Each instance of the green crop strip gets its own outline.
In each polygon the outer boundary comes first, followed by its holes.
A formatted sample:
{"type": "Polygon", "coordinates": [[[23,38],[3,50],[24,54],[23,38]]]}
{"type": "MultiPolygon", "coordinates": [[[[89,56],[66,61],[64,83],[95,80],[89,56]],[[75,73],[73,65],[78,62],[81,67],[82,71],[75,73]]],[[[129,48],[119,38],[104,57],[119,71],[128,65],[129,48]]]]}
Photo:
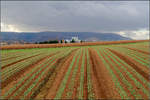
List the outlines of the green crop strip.
{"type": "Polygon", "coordinates": [[[120,50],[120,48],[125,50],[128,51],[133,52],[135,54],[141,55],[139,56],[146,58],[150,56],[147,54],[142,53],[138,51],[129,49],[127,48],[119,47],[120,50]]]}
{"type": "MultiPolygon", "coordinates": [[[[52,62],[54,63],[53,61],[55,60],[56,58],[54,58],[49,62],[46,65],[44,65],[44,67],[41,68],[40,70],[38,70],[38,72],[36,72],[25,84],[23,84],[23,86],[21,88],[19,88],[20,89],[20,92],[24,86],[25,87],[25,85],[27,85],[29,82],[32,81],[33,78],[43,69],[46,68],[43,72],[46,71],[47,68],[49,68],[46,66],[52,62]]],[[[27,89],[28,92],[25,92],[25,93],[28,93],[30,91],[27,89]]],[[[32,85],[35,85],[35,84],[32,84],[31,87],[34,87],[32,85]]],[[[19,90],[16,92],[15,93],[19,93],[19,90]]],[[[17,96],[17,94],[14,94],[15,96],[17,96]]],[[[65,55],[65,54],[61,55],[62,56],[65,55]]],[[[32,88],[29,88],[29,89],[32,89],[32,88]]],[[[66,54],[69,53],[67,52],[66,54]]],[[[27,94],[24,94],[27,95],[27,94]]],[[[58,57],[58,56],[57,56],[58,57]]],[[[59,56],[60,57],[60,56],[59,56]]],[[[39,79],[39,78],[38,78],[39,79]]]]}
{"type": "Polygon", "coordinates": [[[41,73],[41,75],[39,75],[39,77],[35,80],[34,83],[25,91],[23,96],[27,96],[29,94],[29,92],[31,92],[32,88],[36,85],[42,77],[42,76],[44,76],[45,73],[46,73],[47,70],[49,70],[51,68],[51,65],[53,65],[54,62],[52,62],[52,61],[50,62],[52,64],[46,67],[46,69],[41,73]],[[51,62],[52,62],[52,63],[51,62]]]}
{"type": "Polygon", "coordinates": [[[90,67],[90,61],[89,63],[90,59],[89,61],[89,55],[88,50],[86,50],[87,58],[87,84],[88,88],[87,86],[88,90],[88,98],[90,99],[94,99],[94,95],[95,96],[93,92],[92,82],[91,78],[90,67]]]}
{"type": "MultiPolygon", "coordinates": [[[[31,73],[32,73],[38,68],[41,66],[42,66],[46,63],[43,62],[42,64],[37,66],[32,69],[30,73],[23,78],[20,80],[22,81],[20,81],[12,88],[6,93],[5,94],[4,96],[6,96],[12,92],[13,90],[17,88],[17,85],[18,87],[20,83],[21,84],[25,79],[31,75],[31,73]]],[[[59,55],[55,55],[53,56],[48,59],[47,58],[45,62],[48,63],[49,59],[50,59],[56,56],[59,56],[60,54],[59,55]]]]}
{"type": "Polygon", "coordinates": [[[36,53],[31,52],[27,55],[23,55],[25,56],[18,57],[14,59],[12,59],[8,61],[3,61],[1,65],[2,67],[8,65],[6,64],[10,64],[16,61],[29,57],[42,53],[43,52],[34,52],[36,53]]]}
{"type": "MultiPolygon", "coordinates": [[[[109,51],[107,50],[107,52],[109,55],[112,55],[112,56],[110,56],[112,59],[115,60],[116,63],[118,63],[122,67],[122,69],[124,69],[126,73],[128,74],[129,77],[135,82],[135,84],[137,87],[140,87],[142,90],[147,96],[149,96],[149,91],[147,91],[146,89],[145,90],[141,83],[139,82],[132,75],[132,74],[129,73],[129,72],[126,70],[126,68],[122,66],[119,62],[116,61],[117,58],[121,62],[121,60],[109,51]],[[112,56],[114,56],[113,58],[112,56]],[[116,57],[114,58],[114,57],[116,57]]],[[[147,84],[147,86],[149,86],[149,83],[147,84]]],[[[145,80],[145,79],[142,79],[145,80]]],[[[128,67],[129,68],[129,67],[128,67]]],[[[146,82],[145,82],[146,83],[146,82]]],[[[146,85],[146,84],[145,84],[146,85]]]]}
{"type": "MultiPolygon", "coordinates": [[[[79,54],[78,58],[77,58],[77,62],[76,62],[75,69],[73,71],[72,77],[68,88],[69,88],[69,92],[67,92],[67,98],[71,98],[72,94],[73,94],[73,89],[74,89],[73,87],[75,82],[75,78],[79,67],[79,59],[80,59],[81,54],[79,54]]],[[[80,52],[81,53],[81,52],[80,52]]]]}
{"type": "Polygon", "coordinates": [[[13,65],[9,67],[4,69],[2,73],[2,78],[3,76],[2,80],[5,80],[7,77],[12,76],[10,75],[14,73],[17,72],[17,69],[19,71],[21,69],[29,65],[30,65],[30,64],[35,62],[41,58],[46,56],[47,55],[49,54],[44,54],[42,55],[36,56],[32,58],[30,58],[22,62],[18,62],[18,63],[13,65]]]}
{"type": "MultiPolygon", "coordinates": [[[[46,63],[41,63],[43,64],[37,66],[33,69],[32,70],[29,74],[28,74],[22,79],[20,79],[22,80],[18,82],[20,83],[18,83],[13,87],[15,88],[12,88],[5,94],[6,96],[12,92],[13,90],[17,88],[17,86],[19,86],[25,79],[31,75],[31,73],[32,73],[38,68],[44,65],[46,63]]],[[[48,60],[51,58],[47,59],[46,64],[47,62],[48,64],[48,60]]]]}
{"type": "MultiPolygon", "coordinates": [[[[137,91],[133,88],[132,84],[131,84],[126,80],[124,76],[120,71],[110,59],[110,57],[109,59],[107,55],[106,57],[113,66],[122,80],[124,84],[125,83],[127,85],[128,89],[133,96],[137,99],[141,98],[141,95],[135,92],[137,91]]],[[[115,60],[117,59],[115,59],[110,55],[109,55],[119,66],[120,67],[122,68],[125,73],[126,73],[130,76],[132,75],[123,67],[122,66],[120,63],[115,60]],[[125,70],[126,71],[124,71],[124,70],[125,70]]],[[[136,80],[132,77],[129,77],[134,80],[136,80]]],[[[104,50],[103,52],[105,52],[104,50]]]]}
{"type": "MultiPolygon", "coordinates": [[[[81,51],[80,49],[80,52],[78,51],[73,58],[72,62],[69,67],[67,72],[66,73],[64,78],[59,88],[59,89],[56,94],[55,99],[60,99],[64,90],[69,76],[74,63],[77,56],[81,51]]],[[[78,57],[78,59],[79,59],[79,58],[78,57]]]]}
{"type": "MultiPolygon", "coordinates": [[[[42,63],[42,64],[37,66],[33,69],[32,70],[32,71],[20,80],[13,88],[9,89],[10,90],[5,93],[3,98],[5,98],[5,96],[7,96],[13,92],[24,80],[28,77],[38,68],[44,65],[46,63],[42,63]]],[[[47,59],[47,63],[48,61],[48,60],[51,58],[47,59]]]]}
{"type": "MultiPolygon", "coordinates": [[[[123,99],[127,98],[126,99],[128,98],[129,100],[129,98],[123,88],[120,84],[119,80],[118,80],[113,71],[108,64],[100,54],[98,50],[96,49],[97,52],[99,56],[102,60],[108,70],[112,77],[112,79],[118,89],[118,93],[120,93],[121,98],[123,99]]],[[[103,54],[102,52],[103,56],[106,56],[103,54]]]]}
{"type": "Polygon", "coordinates": [[[83,99],[83,94],[84,86],[83,88],[84,84],[83,86],[84,82],[84,71],[85,57],[85,47],[83,50],[83,56],[81,68],[80,82],[79,93],[78,91],[79,95],[78,93],[79,99],[83,99]]]}
{"type": "MultiPolygon", "coordinates": [[[[148,66],[149,66],[149,63],[148,62],[150,62],[147,60],[147,63],[146,60],[143,59],[141,57],[137,56],[131,52],[130,52],[122,48],[119,48],[119,50],[122,50],[122,53],[124,53],[124,54],[128,54],[128,56],[129,56],[135,59],[138,62],[146,66],[149,68],[148,66]],[[139,61],[138,59],[140,59],[139,61]],[[140,60],[142,60],[141,62],[140,60]],[[139,58],[137,59],[137,58],[139,58]],[[143,61],[143,62],[142,62],[143,61]],[[145,62],[145,63],[144,63],[145,62]]],[[[115,50],[118,50],[116,47],[115,50]]]]}
{"type": "Polygon", "coordinates": [[[138,72],[137,74],[136,70],[131,67],[126,63],[118,57],[109,51],[106,51],[110,53],[115,57],[122,63],[126,66],[140,78],[140,80],[141,80],[145,83],[143,84],[148,84],[146,85],[150,84],[142,77],[144,76],[141,76],[138,72]]]}
{"type": "Polygon", "coordinates": [[[18,70],[23,68],[31,64],[32,63],[36,62],[36,61],[42,57],[43,57],[43,55],[41,56],[37,56],[33,58],[29,59],[26,61],[20,62],[14,65],[13,65],[5,70],[6,69],[3,70],[2,75],[3,79],[2,77],[3,80],[10,76],[12,76],[10,75],[16,71],[14,70],[18,70]]]}

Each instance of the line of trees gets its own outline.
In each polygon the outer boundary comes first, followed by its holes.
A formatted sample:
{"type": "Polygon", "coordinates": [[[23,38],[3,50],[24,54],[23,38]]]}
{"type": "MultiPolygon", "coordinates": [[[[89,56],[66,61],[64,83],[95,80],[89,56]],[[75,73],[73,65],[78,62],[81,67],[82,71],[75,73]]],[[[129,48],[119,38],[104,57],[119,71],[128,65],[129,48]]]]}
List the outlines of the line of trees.
{"type": "Polygon", "coordinates": [[[49,41],[37,42],[34,44],[55,44],[60,42],[57,40],[49,40],[49,41]]]}
{"type": "MultiPolygon", "coordinates": [[[[48,40],[50,41],[37,42],[34,43],[36,44],[54,44],[59,43],[59,40],[48,40]]],[[[73,39],[69,42],[71,43],[75,43],[75,40],[73,39]]],[[[63,40],[61,40],[60,43],[63,43],[63,40]]],[[[81,40],[80,43],[85,42],[81,40]]],[[[64,43],[67,43],[67,41],[64,41],[64,43]]]]}

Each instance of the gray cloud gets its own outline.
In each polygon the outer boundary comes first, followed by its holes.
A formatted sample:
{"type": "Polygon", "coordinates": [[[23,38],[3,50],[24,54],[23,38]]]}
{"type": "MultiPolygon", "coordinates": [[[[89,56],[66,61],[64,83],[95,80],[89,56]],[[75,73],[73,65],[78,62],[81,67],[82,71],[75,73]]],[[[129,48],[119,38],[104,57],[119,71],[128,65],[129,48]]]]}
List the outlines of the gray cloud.
{"type": "MultiPolygon", "coordinates": [[[[148,2],[144,1],[143,2],[137,1],[130,2],[132,1],[116,2],[109,1],[105,2],[103,1],[85,2],[79,1],[69,2],[65,1],[59,2],[50,1],[52,2],[43,1],[35,2],[28,1],[30,2],[25,1],[21,2],[12,2],[8,1],[6,2],[2,2],[1,9],[1,17],[2,23],[6,24],[7,25],[15,25],[19,30],[24,31],[49,31],[53,30],[60,31],[82,31],[103,32],[111,32],[130,31],[134,31],[142,29],[148,29],[149,15],[149,7],[148,2]]],[[[130,35],[133,36],[135,35],[130,35]]]]}

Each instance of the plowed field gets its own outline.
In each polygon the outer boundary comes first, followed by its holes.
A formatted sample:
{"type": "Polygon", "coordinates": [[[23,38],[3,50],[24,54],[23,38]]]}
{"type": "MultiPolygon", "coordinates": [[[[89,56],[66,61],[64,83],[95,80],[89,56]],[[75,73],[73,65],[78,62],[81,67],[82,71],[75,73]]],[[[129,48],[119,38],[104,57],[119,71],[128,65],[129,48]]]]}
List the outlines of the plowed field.
{"type": "Polygon", "coordinates": [[[99,45],[93,46],[82,46],[70,47],[48,48],[39,48],[21,49],[17,49],[1,50],[1,78],[1,99],[150,99],[150,87],[149,78],[150,72],[149,67],[150,69],[150,56],[149,58],[150,52],[149,43],[146,41],[141,41],[143,42],[120,44],[99,45]]]}

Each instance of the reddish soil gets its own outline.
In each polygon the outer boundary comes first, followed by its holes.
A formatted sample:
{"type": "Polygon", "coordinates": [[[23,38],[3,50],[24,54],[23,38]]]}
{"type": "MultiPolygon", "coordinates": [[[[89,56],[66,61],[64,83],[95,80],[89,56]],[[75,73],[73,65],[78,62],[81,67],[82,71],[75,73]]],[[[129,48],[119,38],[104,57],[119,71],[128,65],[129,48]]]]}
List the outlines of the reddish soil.
{"type": "MultiPolygon", "coordinates": [[[[53,69],[54,68],[49,68],[47,69],[45,68],[41,70],[40,73],[38,73],[34,79],[31,80],[33,81],[29,81],[31,82],[27,85],[25,87],[20,93],[19,97],[18,95],[16,99],[19,99],[22,93],[23,95],[26,90],[27,87],[28,89],[30,85],[31,86],[35,80],[39,77],[44,70],[47,70],[44,75],[39,81],[32,89],[31,92],[26,96],[28,97],[24,97],[29,99],[31,96],[34,89],[45,79],[48,74],[49,71],[50,73],[53,69]]],[[[53,63],[54,61],[53,66],[57,61],[58,59],[54,59],[54,60],[53,63]]],[[[49,63],[47,66],[47,67],[52,66],[52,63],[49,63]]]]}
{"type": "MultiPolygon", "coordinates": [[[[15,81],[17,82],[12,82],[13,83],[8,85],[15,86],[14,85],[16,84],[14,83],[18,83],[21,79],[23,77],[29,73],[30,73],[31,70],[30,69],[39,65],[43,63],[45,59],[47,59],[53,55],[51,55],[44,58],[44,59],[30,67],[29,68],[28,70],[27,68],[23,75],[21,75],[23,73],[19,72],[21,73],[19,78],[15,81]]],[[[7,98],[11,97],[19,88],[20,87],[29,79],[33,74],[37,72],[40,68],[37,68],[31,75],[31,76],[27,77],[17,88],[13,91],[14,92],[9,95],[8,96],[7,98]]],[[[8,89],[7,88],[5,89],[4,90],[4,91],[8,89]]],[[[44,66],[43,64],[42,68],[44,66]]],[[[47,63],[48,63],[48,62],[47,61],[47,63]]],[[[9,86],[9,87],[10,87],[11,86],[9,86]]]]}
{"type": "Polygon", "coordinates": [[[81,61],[83,54],[82,52],[81,58],[80,56],[78,67],[79,65],[77,73],[75,77],[74,84],[75,82],[73,89],[72,99],[78,99],[78,90],[80,83],[80,79],[81,71],[82,59],[81,61]]]}
{"type": "Polygon", "coordinates": [[[92,71],[91,70],[92,78],[92,82],[95,93],[96,98],[102,99],[103,98],[107,99],[110,98],[120,98],[119,93],[118,95],[116,88],[115,90],[115,86],[112,80],[112,78],[109,73],[105,66],[104,65],[102,61],[99,57],[96,51],[90,48],[89,50],[90,58],[90,64],[92,68],[91,67],[92,71]]]}
{"type": "Polygon", "coordinates": [[[77,49],[73,49],[75,50],[71,50],[73,51],[66,56],[57,60],[56,64],[53,66],[57,66],[54,68],[53,69],[51,72],[53,73],[49,74],[48,73],[48,77],[47,75],[46,78],[44,80],[43,86],[42,84],[38,90],[37,91],[39,92],[35,92],[31,97],[31,98],[40,99],[46,98],[46,97],[48,94],[47,90],[48,91],[52,86],[52,85],[56,78],[57,74],[60,74],[58,72],[60,71],[60,67],[61,68],[63,63],[68,59],[69,59],[69,56],[70,58],[77,49]]]}
{"type": "Polygon", "coordinates": [[[111,63],[107,60],[105,56],[102,55],[102,56],[104,59],[106,61],[113,71],[113,72],[117,78],[120,84],[123,88],[123,89],[127,94],[129,98],[134,98],[132,94],[131,96],[129,89],[128,91],[128,87],[126,87],[126,85],[122,80],[122,79],[117,72],[111,63]]]}
{"type": "Polygon", "coordinates": [[[1,61],[5,61],[15,58],[23,56],[24,55],[18,55],[20,56],[16,56],[4,59],[1,59],[1,61]]]}
{"type": "Polygon", "coordinates": [[[51,66],[52,67],[48,69],[42,78],[38,83],[38,85],[37,83],[35,87],[34,85],[34,87],[31,91],[26,98],[30,98],[28,99],[33,98],[35,98],[37,94],[38,94],[42,91],[39,91],[43,88],[41,87],[45,87],[45,84],[46,86],[48,82],[51,76],[52,77],[54,73],[55,75],[55,72],[58,67],[58,65],[59,67],[61,63],[65,61],[63,60],[66,60],[70,54],[70,52],[67,56],[59,58],[56,58],[56,59],[51,66]]]}
{"type": "MultiPolygon", "coordinates": [[[[134,81],[132,80],[131,79],[126,73],[126,72],[122,70],[118,64],[108,55],[112,55],[111,56],[113,55],[109,54],[105,53],[105,55],[107,55],[116,66],[120,71],[129,83],[131,83],[134,89],[137,93],[135,94],[139,93],[137,94],[141,94],[142,96],[142,98],[149,98],[145,95],[147,94],[144,94],[142,90],[138,87],[136,87],[136,85],[134,81]]],[[[113,56],[114,57],[117,61],[118,62],[122,64],[120,65],[125,67],[123,68],[126,68],[129,73],[133,75],[133,79],[134,78],[138,81],[143,85],[144,88],[145,86],[145,89],[148,89],[147,85],[146,87],[145,84],[142,83],[137,77],[138,76],[135,76],[131,70],[129,70],[127,66],[120,62],[117,58],[113,56]]],[[[135,98],[134,97],[134,99],[135,99],[135,98]]]]}
{"type": "Polygon", "coordinates": [[[84,99],[88,99],[88,90],[87,86],[88,88],[87,81],[87,54],[85,54],[85,60],[84,73],[84,96],[83,94],[84,98],[84,99]]]}
{"type": "Polygon", "coordinates": [[[131,58],[126,55],[126,56],[114,50],[108,48],[108,50],[115,54],[116,55],[121,59],[123,60],[133,68],[147,80],[149,80],[149,74],[144,71],[138,67],[142,66],[140,65],[139,64],[139,63],[135,61],[131,58]]]}
{"type": "Polygon", "coordinates": [[[48,88],[50,89],[46,92],[48,93],[46,97],[44,98],[49,99],[53,99],[55,96],[57,92],[57,90],[58,90],[61,83],[64,77],[66,72],[67,72],[68,69],[70,64],[71,64],[73,57],[76,52],[73,52],[69,58],[63,63],[62,64],[60,67],[59,72],[59,74],[57,74],[55,79],[51,87],[52,88],[48,88]]]}
{"type": "Polygon", "coordinates": [[[144,84],[142,80],[141,82],[141,79],[138,77],[137,77],[135,73],[129,69],[126,65],[119,61],[116,57],[110,54],[112,56],[113,56],[113,59],[114,57],[117,61],[118,62],[122,64],[127,70],[129,72],[133,75],[133,79],[134,78],[139,82],[146,88],[144,89],[146,89],[150,88],[144,84]]]}
{"type": "Polygon", "coordinates": [[[99,98],[103,99],[101,98],[107,98],[106,95],[102,82],[99,80],[101,80],[103,79],[98,77],[98,72],[96,71],[98,71],[95,67],[100,65],[97,65],[97,62],[99,61],[95,61],[97,57],[96,58],[96,54],[93,53],[91,49],[89,49],[89,52],[90,56],[89,54],[91,63],[92,71],[92,79],[93,83],[94,87],[93,85],[96,96],[96,98],[97,98],[101,99],[99,98]]]}
{"type": "Polygon", "coordinates": [[[137,51],[145,54],[150,55],[150,52],[143,51],[135,48],[125,47],[131,50],[137,51]]]}
{"type": "MultiPolygon", "coordinates": [[[[33,63],[30,65],[26,67],[15,73],[6,80],[5,81],[1,83],[1,87],[2,89],[12,82],[13,81],[17,80],[22,74],[29,70],[30,70],[40,64],[46,59],[56,54],[55,52],[54,54],[52,54],[42,58],[34,63],[33,63]]],[[[58,52],[57,51],[57,53],[58,53],[58,52]]]]}
{"type": "Polygon", "coordinates": [[[38,54],[25,58],[19,60],[12,63],[8,64],[4,66],[2,66],[2,70],[3,69],[10,66],[22,61],[23,61],[27,59],[32,58],[36,56],[38,56],[44,53],[39,53],[41,54],[38,54]]]}
{"type": "MultiPolygon", "coordinates": [[[[143,93],[144,92],[139,89],[137,89],[135,82],[132,80],[131,79],[126,73],[122,68],[121,70],[121,68],[109,55],[105,53],[103,53],[108,56],[115,65],[123,75],[126,80],[130,83],[132,84],[134,91],[135,89],[137,93],[136,94],[138,93],[142,95],[144,97],[142,98],[147,98],[147,96],[143,93]]],[[[129,88],[128,87],[128,85],[127,87],[125,83],[123,87],[129,88]]],[[[128,89],[128,92],[125,93],[129,93],[131,95],[128,89]]],[[[133,98],[131,99],[135,99],[133,95],[132,94],[133,98]]],[[[122,64],[121,66],[123,66],[122,64]]],[[[111,68],[112,68],[112,67],[111,66],[111,68]]],[[[121,77],[120,78],[121,80],[121,77]]]]}
{"type": "Polygon", "coordinates": [[[79,43],[75,43],[61,44],[31,44],[17,45],[11,45],[1,46],[0,49],[3,49],[1,50],[6,49],[20,49],[35,48],[48,48],[59,47],[63,47],[78,46],[82,46],[97,45],[104,45],[115,44],[130,43],[145,42],[150,40],[123,40],[121,41],[113,41],[99,42],[91,42],[79,43]]]}
{"type": "MultiPolygon", "coordinates": [[[[77,65],[77,57],[72,68],[68,79],[67,82],[66,86],[62,95],[62,99],[70,99],[72,98],[68,98],[67,95],[68,92],[72,92],[69,88],[69,86],[71,82],[72,77],[75,67],[78,67],[78,71],[81,65],[83,52],[82,50],[81,56],[79,60],[79,65],[78,63],[79,67],[77,65]]],[[[78,87],[73,87],[76,88],[78,87]]],[[[71,96],[70,95],[70,97],[71,97],[71,96]]]]}

